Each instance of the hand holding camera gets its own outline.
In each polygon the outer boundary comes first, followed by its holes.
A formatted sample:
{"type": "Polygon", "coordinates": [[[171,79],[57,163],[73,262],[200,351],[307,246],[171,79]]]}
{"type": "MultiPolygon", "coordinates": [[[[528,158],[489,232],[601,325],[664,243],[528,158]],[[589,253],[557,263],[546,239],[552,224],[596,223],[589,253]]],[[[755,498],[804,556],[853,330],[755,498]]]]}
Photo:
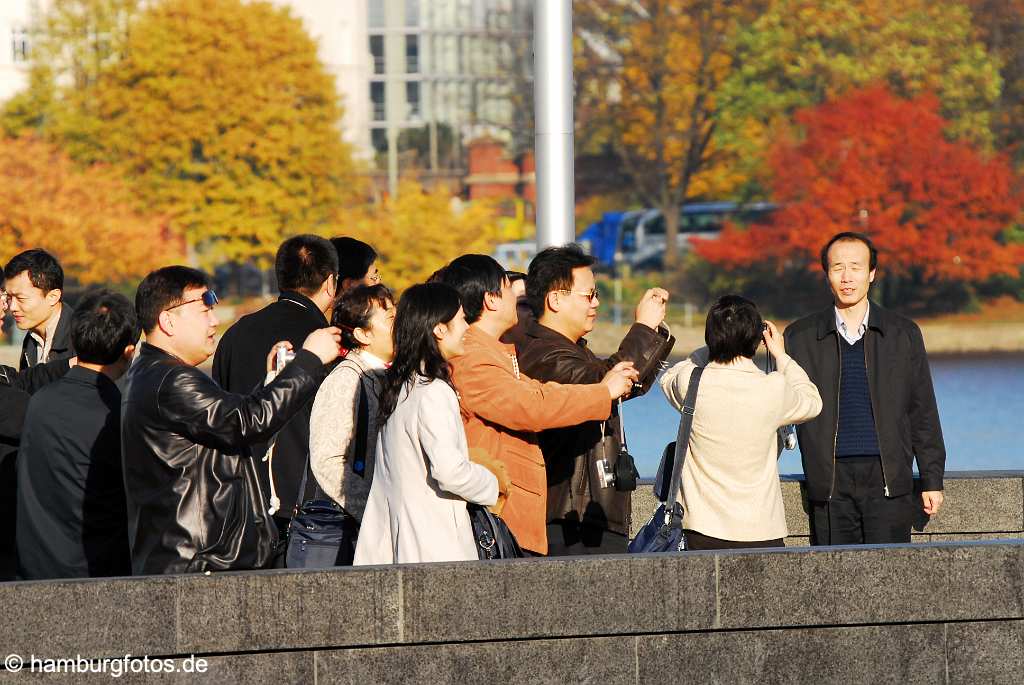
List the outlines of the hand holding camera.
{"type": "Polygon", "coordinates": [[[273,345],[267,357],[266,366],[267,373],[278,372],[289,362],[294,358],[293,345],[288,341],[284,340],[278,342],[273,345]]]}
{"type": "Polygon", "coordinates": [[[628,394],[633,388],[633,384],[639,381],[639,376],[632,362],[619,362],[610,370],[606,374],[601,382],[607,389],[612,400],[617,399],[628,394]]]}
{"type": "Polygon", "coordinates": [[[635,317],[636,322],[647,326],[653,329],[657,329],[666,317],[667,303],[669,296],[667,291],[659,287],[655,287],[647,290],[636,308],[635,317]]]}
{"type": "Polygon", "coordinates": [[[784,358],[786,354],[783,336],[773,322],[767,321],[764,324],[763,341],[768,352],[777,359],[784,358]]]}

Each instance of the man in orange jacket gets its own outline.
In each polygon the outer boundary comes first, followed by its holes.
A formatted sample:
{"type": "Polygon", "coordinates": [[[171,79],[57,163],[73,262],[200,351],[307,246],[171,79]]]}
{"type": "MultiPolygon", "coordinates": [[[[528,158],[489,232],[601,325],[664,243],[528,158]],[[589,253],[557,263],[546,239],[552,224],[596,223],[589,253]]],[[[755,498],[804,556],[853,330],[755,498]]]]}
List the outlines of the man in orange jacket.
{"type": "Polygon", "coordinates": [[[524,550],[539,555],[547,554],[546,522],[546,499],[547,485],[544,461],[536,436],[537,431],[576,425],[586,421],[606,420],[611,412],[612,401],[629,392],[637,376],[630,362],[619,363],[599,383],[582,385],[537,382],[520,373],[514,346],[500,342],[500,337],[517,323],[516,297],[504,270],[492,257],[472,253],[459,257],[437,274],[436,278],[459,291],[466,319],[471,325],[464,339],[465,353],[452,360],[452,377],[460,396],[460,403],[471,459],[485,461],[495,460],[504,465],[511,482],[507,498],[500,513],[524,550]]]}

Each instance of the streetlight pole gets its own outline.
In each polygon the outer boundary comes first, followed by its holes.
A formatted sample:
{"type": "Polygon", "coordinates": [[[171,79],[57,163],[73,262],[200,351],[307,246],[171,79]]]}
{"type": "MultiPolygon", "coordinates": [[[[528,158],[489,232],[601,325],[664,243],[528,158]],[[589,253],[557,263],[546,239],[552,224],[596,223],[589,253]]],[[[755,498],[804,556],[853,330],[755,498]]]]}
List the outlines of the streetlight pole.
{"type": "Polygon", "coordinates": [[[572,56],[572,21],[571,0],[535,0],[534,26],[535,112],[536,141],[535,145],[537,208],[537,247],[560,246],[575,240],[573,83],[572,56]]]}

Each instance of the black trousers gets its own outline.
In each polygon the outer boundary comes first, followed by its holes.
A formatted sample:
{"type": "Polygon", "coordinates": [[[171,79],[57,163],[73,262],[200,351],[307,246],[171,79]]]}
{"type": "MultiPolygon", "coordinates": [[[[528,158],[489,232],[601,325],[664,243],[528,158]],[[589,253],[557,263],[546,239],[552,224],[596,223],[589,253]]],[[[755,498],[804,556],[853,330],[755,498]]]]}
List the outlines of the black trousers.
{"type": "Polygon", "coordinates": [[[628,541],[626,536],[595,526],[587,525],[577,521],[558,519],[547,524],[548,557],[602,554],[627,554],[628,541]]]}
{"type": "Polygon", "coordinates": [[[882,544],[910,542],[915,500],[912,492],[896,497],[885,497],[880,457],[876,456],[836,458],[835,488],[831,502],[812,503],[812,520],[811,545],[882,544]]]}
{"type": "Polygon", "coordinates": [[[731,541],[704,535],[696,531],[685,529],[686,549],[691,550],[717,550],[785,547],[784,538],[758,541],[731,541]]]}

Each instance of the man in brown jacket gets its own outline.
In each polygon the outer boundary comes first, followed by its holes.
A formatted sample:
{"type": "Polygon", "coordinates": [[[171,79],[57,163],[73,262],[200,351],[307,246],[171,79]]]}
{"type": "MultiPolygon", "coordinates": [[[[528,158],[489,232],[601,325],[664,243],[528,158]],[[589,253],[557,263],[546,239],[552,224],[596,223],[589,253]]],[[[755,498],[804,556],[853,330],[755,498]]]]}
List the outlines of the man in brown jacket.
{"type": "MultiPolygon", "coordinates": [[[[664,323],[668,293],[659,287],[648,290],[637,307],[635,321],[612,357],[602,360],[586,347],[584,336],[594,328],[599,300],[592,269],[593,259],[574,245],[543,250],[531,262],[527,279],[527,299],[538,320],[529,322],[516,345],[522,371],[534,379],[569,384],[592,384],[620,362],[632,361],[640,382],[631,396],[641,395],[649,389],[674,343],[664,323]]],[[[548,478],[549,555],[622,553],[626,551],[633,484],[620,476],[614,486],[601,483],[597,475],[598,461],[607,460],[608,467],[620,473],[633,472],[629,460],[620,459],[621,437],[617,412],[613,410],[610,421],[587,420],[568,428],[545,430],[540,437],[548,478]]]]}
{"type": "Polygon", "coordinates": [[[493,258],[483,255],[463,255],[439,273],[438,279],[459,291],[467,321],[472,324],[464,339],[465,353],[452,360],[452,377],[460,396],[460,405],[471,457],[482,454],[503,463],[510,477],[511,485],[501,515],[524,550],[537,554],[547,554],[546,525],[546,482],[544,461],[537,440],[536,431],[608,419],[612,401],[630,390],[636,375],[630,363],[619,364],[590,384],[569,386],[537,382],[520,373],[513,346],[501,343],[499,338],[517,323],[516,299],[504,270],[493,258]]]}

